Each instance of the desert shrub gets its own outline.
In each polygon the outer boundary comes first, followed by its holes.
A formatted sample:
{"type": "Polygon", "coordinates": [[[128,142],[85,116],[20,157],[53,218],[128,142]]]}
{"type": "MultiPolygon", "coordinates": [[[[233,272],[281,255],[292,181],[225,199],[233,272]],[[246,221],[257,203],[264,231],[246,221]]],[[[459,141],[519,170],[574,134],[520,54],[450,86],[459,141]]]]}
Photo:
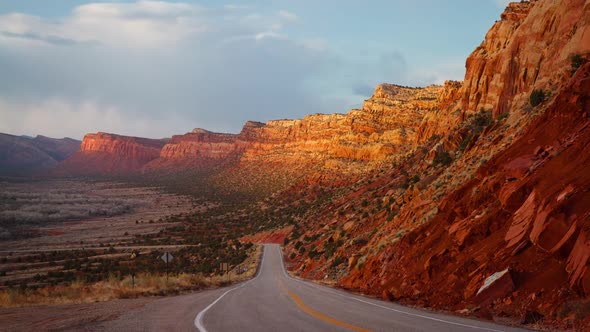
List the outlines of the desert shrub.
{"type": "Polygon", "coordinates": [[[471,137],[476,136],[482,133],[484,129],[492,123],[492,114],[491,110],[487,110],[487,111],[482,108],[479,112],[470,115],[466,122],[465,126],[470,132],[471,137]]]}
{"type": "Polygon", "coordinates": [[[398,215],[398,211],[393,211],[390,213],[389,214],[387,218],[387,221],[391,221],[398,215]]]}
{"type": "Polygon", "coordinates": [[[360,238],[355,238],[353,241],[353,245],[357,245],[362,246],[366,245],[368,242],[369,241],[365,238],[359,237],[360,238]]]}
{"type": "Polygon", "coordinates": [[[481,109],[479,113],[476,113],[472,119],[471,124],[474,127],[478,128],[481,133],[482,129],[490,125],[492,121],[492,115],[491,111],[487,111],[483,109],[481,109]]]}
{"type": "Polygon", "coordinates": [[[534,107],[538,106],[540,104],[545,100],[546,96],[544,91],[540,89],[536,89],[534,90],[533,90],[529,98],[530,105],[534,107]]]}
{"type": "Polygon", "coordinates": [[[471,133],[469,133],[463,140],[460,145],[459,148],[460,151],[465,151],[465,150],[471,141],[473,137],[473,134],[471,133]]]}
{"type": "Polygon", "coordinates": [[[336,256],[338,257],[335,257],[331,264],[332,269],[333,268],[336,267],[340,265],[346,261],[346,258],[341,256],[336,256]]]}
{"type": "Polygon", "coordinates": [[[453,159],[449,153],[445,151],[440,151],[442,152],[437,152],[434,159],[433,160],[433,166],[435,166],[435,167],[439,165],[446,166],[452,163],[453,159]]]}
{"type": "Polygon", "coordinates": [[[324,257],[327,259],[331,258],[337,249],[343,244],[343,240],[341,239],[337,240],[339,241],[333,242],[327,242],[324,247],[325,249],[324,253],[324,257]]]}
{"type": "Polygon", "coordinates": [[[582,66],[586,61],[580,54],[576,54],[571,57],[571,66],[570,71],[572,74],[576,72],[578,68],[582,66]]]}
{"type": "Polygon", "coordinates": [[[319,257],[320,253],[317,250],[313,249],[314,250],[310,250],[308,253],[309,258],[314,259],[318,257],[319,257]]]}
{"type": "Polygon", "coordinates": [[[504,113],[499,114],[497,118],[495,119],[498,121],[502,121],[506,119],[507,117],[508,119],[509,114],[508,112],[504,112],[504,113]]]}

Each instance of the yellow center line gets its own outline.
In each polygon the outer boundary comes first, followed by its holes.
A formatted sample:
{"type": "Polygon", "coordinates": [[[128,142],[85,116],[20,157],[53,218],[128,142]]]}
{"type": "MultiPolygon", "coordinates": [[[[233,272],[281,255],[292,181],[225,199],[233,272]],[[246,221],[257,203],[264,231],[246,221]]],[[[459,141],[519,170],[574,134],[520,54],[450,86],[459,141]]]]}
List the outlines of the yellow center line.
{"type": "Polygon", "coordinates": [[[313,309],[305,304],[298,295],[294,293],[287,288],[279,277],[278,271],[274,267],[274,271],[281,288],[290,296],[298,307],[304,312],[313,317],[323,321],[329,323],[342,327],[355,331],[364,332],[372,332],[370,330],[360,327],[344,322],[313,309]]]}

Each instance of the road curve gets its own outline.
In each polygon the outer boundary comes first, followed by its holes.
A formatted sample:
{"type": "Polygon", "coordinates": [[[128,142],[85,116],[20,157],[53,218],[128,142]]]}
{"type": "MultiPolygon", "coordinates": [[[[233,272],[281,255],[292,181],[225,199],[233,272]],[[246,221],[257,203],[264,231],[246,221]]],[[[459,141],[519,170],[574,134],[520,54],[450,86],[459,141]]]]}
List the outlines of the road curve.
{"type": "Polygon", "coordinates": [[[206,332],[245,331],[395,331],[475,331],[479,332],[494,331],[525,331],[519,329],[486,322],[445,315],[401,306],[394,303],[382,301],[292,278],[285,272],[279,245],[267,244],[264,249],[263,259],[257,276],[249,281],[223,288],[158,299],[142,299],[148,303],[140,305],[131,300],[121,300],[93,304],[64,306],[46,313],[40,312],[42,307],[34,308],[24,316],[19,309],[0,311],[0,319],[15,321],[13,314],[21,313],[20,320],[24,323],[11,330],[47,330],[48,322],[60,312],[59,316],[75,316],[78,309],[87,312],[102,312],[106,307],[129,306],[125,309],[95,318],[54,328],[63,331],[197,331],[206,332]]]}
{"type": "Polygon", "coordinates": [[[201,332],[230,331],[450,331],[522,331],[518,329],[485,322],[444,315],[405,307],[391,303],[368,298],[292,278],[285,271],[279,245],[266,244],[262,262],[259,272],[255,278],[245,283],[227,289],[200,311],[195,318],[194,324],[201,332]]]}

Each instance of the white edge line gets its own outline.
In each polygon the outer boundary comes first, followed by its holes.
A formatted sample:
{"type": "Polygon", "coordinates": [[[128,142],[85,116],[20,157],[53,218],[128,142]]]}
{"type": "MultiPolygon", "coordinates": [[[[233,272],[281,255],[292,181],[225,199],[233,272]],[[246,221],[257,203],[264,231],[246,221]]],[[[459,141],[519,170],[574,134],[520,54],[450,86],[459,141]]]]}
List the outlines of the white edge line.
{"type": "Polygon", "coordinates": [[[285,270],[281,248],[280,246],[277,247],[281,260],[281,266],[284,274],[287,278],[295,281],[307,286],[342,297],[350,299],[367,304],[377,307],[406,315],[425,319],[449,324],[459,326],[475,329],[497,332],[504,332],[503,330],[499,330],[471,325],[454,322],[432,317],[408,312],[392,308],[364,300],[338,293],[317,285],[304,282],[288,275],[285,270]]]}
{"type": "Polygon", "coordinates": [[[240,285],[230,289],[225,292],[214,301],[205,308],[198,313],[194,320],[194,324],[197,329],[202,332],[207,332],[207,330],[203,324],[203,318],[206,312],[212,307],[226,295],[231,292],[235,290],[243,287],[249,283],[256,279],[260,276],[264,263],[266,256],[265,250],[263,250],[262,259],[259,269],[256,276],[248,281],[240,285]]]}

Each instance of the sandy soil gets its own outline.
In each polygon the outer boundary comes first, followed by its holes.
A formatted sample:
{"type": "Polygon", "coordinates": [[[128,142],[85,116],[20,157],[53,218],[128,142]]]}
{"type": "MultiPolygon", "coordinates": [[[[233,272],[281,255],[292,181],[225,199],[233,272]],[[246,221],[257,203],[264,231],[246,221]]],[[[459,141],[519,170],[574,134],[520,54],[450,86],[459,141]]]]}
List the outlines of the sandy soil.
{"type": "MultiPolygon", "coordinates": [[[[18,240],[0,241],[0,252],[26,250],[51,250],[59,248],[74,248],[79,249],[97,246],[101,243],[110,243],[125,242],[133,238],[134,234],[144,234],[158,231],[163,228],[172,225],[160,219],[170,215],[189,212],[193,207],[191,199],[187,197],[165,193],[156,189],[141,187],[131,187],[115,182],[90,183],[71,181],[51,181],[51,188],[62,187],[78,189],[90,195],[114,198],[123,198],[138,201],[139,205],[130,213],[117,216],[50,223],[42,226],[36,227],[37,237],[18,240]]],[[[47,190],[47,188],[36,183],[32,184],[16,184],[17,186],[29,186],[31,191],[47,190]]]]}
{"type": "Polygon", "coordinates": [[[124,313],[130,310],[138,309],[158,299],[156,298],[140,298],[138,299],[131,299],[115,300],[106,302],[52,306],[41,306],[21,308],[0,309],[0,329],[4,331],[83,331],[89,326],[99,322],[112,320],[117,318],[124,313]]]}

